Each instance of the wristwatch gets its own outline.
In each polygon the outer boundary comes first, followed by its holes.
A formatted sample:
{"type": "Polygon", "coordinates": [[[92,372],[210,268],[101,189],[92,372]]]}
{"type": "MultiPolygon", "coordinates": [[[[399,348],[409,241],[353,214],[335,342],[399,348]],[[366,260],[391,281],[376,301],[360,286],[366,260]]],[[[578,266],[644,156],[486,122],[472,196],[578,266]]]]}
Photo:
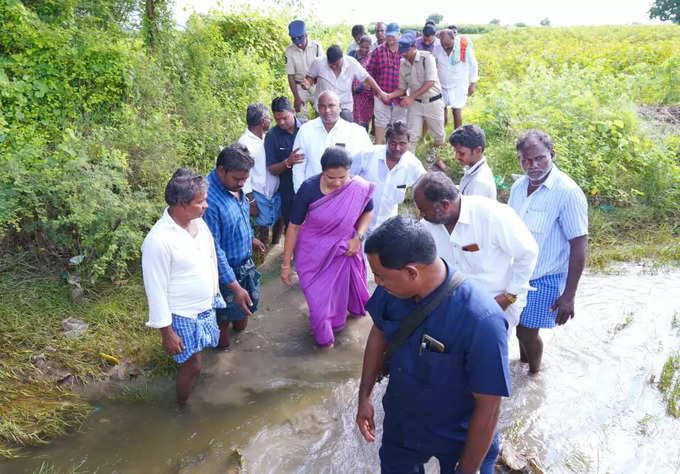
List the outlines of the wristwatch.
{"type": "Polygon", "coordinates": [[[504,290],[503,295],[511,304],[515,303],[517,299],[517,295],[509,293],[510,292],[505,291],[504,290]]]}
{"type": "Polygon", "coordinates": [[[363,234],[357,231],[354,235],[354,237],[358,237],[360,241],[364,241],[365,237],[365,234],[363,234]]]}

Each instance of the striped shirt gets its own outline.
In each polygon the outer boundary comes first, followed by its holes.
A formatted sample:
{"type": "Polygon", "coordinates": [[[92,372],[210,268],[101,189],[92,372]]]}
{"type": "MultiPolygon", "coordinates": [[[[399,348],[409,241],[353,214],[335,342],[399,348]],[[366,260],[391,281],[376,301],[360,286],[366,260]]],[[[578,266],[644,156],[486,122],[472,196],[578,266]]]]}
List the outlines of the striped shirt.
{"type": "Polygon", "coordinates": [[[224,187],[217,174],[215,168],[206,176],[209,183],[207,196],[208,208],[202,217],[212,233],[215,244],[220,284],[231,284],[235,279],[234,268],[239,266],[252,255],[252,248],[253,232],[251,227],[249,214],[250,206],[242,190],[240,201],[224,187]]]}
{"type": "Polygon", "coordinates": [[[584,193],[572,179],[554,165],[547,178],[531,195],[527,196],[529,180],[525,175],[513,184],[508,203],[520,216],[531,232],[539,246],[538,261],[531,277],[532,280],[548,275],[567,273],[570,253],[569,240],[588,234],[588,208],[584,193]]]}

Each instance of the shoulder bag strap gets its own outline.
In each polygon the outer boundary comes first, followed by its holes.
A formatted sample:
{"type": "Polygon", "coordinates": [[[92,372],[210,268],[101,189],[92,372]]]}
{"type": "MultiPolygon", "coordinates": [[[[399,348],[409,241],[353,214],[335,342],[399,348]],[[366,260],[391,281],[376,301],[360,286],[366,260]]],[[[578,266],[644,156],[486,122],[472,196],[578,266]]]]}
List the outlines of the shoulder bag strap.
{"type": "Polygon", "coordinates": [[[460,272],[455,271],[452,277],[447,282],[446,286],[429,302],[425,305],[421,305],[417,307],[409,313],[402,323],[397,333],[388,346],[385,352],[383,362],[383,373],[388,373],[389,362],[398,348],[425,320],[446,298],[452,294],[455,289],[463,283],[464,277],[460,272]]]}

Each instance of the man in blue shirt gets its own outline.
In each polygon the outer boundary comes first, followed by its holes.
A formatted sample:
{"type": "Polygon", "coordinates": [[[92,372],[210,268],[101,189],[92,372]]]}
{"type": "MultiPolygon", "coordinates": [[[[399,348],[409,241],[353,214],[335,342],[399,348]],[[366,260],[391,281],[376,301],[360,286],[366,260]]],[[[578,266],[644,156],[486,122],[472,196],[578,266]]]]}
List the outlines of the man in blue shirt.
{"type": "MultiPolygon", "coordinates": [[[[476,283],[466,280],[440,303],[395,351],[390,363],[390,376],[383,402],[385,413],[382,445],[380,449],[382,473],[424,473],[423,465],[432,455],[439,459],[442,472],[491,474],[499,450],[496,429],[502,396],[510,396],[510,382],[507,354],[507,323],[500,308],[489,293],[476,283]]],[[[434,240],[421,223],[398,216],[388,219],[366,239],[365,250],[378,286],[366,307],[374,321],[366,346],[359,395],[357,423],[364,438],[370,442],[375,440],[374,412],[370,395],[383,363],[383,355],[405,319],[413,309],[435,299],[453,274],[453,270],[438,257],[434,240]]]]}
{"type": "Polygon", "coordinates": [[[230,320],[236,332],[244,330],[247,325],[247,316],[257,309],[260,294],[259,281],[260,275],[251,259],[253,246],[261,251],[265,251],[264,244],[254,237],[250,222],[250,205],[242,189],[255,162],[244,146],[233,144],[224,148],[218,156],[215,168],[207,175],[209,185],[207,197],[208,207],[203,217],[213,236],[215,243],[219,275],[220,291],[227,305],[225,309],[217,309],[216,313],[220,334],[218,348],[227,349],[230,343],[229,326],[230,320]]]}
{"type": "Polygon", "coordinates": [[[586,261],[588,235],[588,209],[586,197],[577,184],[554,164],[555,156],[552,138],[545,133],[534,129],[521,134],[516,145],[519,162],[525,175],[513,184],[508,203],[526,224],[538,244],[538,259],[529,283],[536,291],[529,292],[526,305],[521,314],[516,333],[519,341],[521,362],[529,364],[529,373],[537,373],[540,369],[544,344],[539,334],[540,328],[552,328],[556,325],[563,325],[574,316],[574,304],[576,289],[586,261]]]}
{"type": "Polygon", "coordinates": [[[297,119],[292,105],[287,97],[283,96],[273,99],[271,107],[277,125],[265,135],[264,144],[267,168],[270,173],[279,177],[279,191],[281,198],[281,214],[285,227],[288,223],[295,193],[293,187],[292,166],[305,160],[304,155],[299,148],[293,150],[293,145],[299,128],[304,121],[297,119]]]}

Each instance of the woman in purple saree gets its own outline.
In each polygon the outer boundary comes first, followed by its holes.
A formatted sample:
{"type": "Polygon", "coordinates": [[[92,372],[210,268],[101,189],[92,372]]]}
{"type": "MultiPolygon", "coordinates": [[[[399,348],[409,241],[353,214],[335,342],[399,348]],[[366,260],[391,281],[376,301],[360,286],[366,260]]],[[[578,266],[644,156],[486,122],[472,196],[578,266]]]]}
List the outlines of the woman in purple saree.
{"type": "Polygon", "coordinates": [[[312,329],[317,343],[324,348],[333,348],[334,333],[344,328],[348,311],[352,316],[359,317],[365,314],[364,306],[369,297],[366,279],[366,269],[363,256],[362,242],[371,221],[373,212],[372,196],[375,185],[358,177],[349,178],[351,159],[343,147],[331,147],[325,151],[321,159],[322,173],[306,180],[296,194],[285,238],[281,278],[284,283],[291,284],[291,259],[294,249],[296,271],[308,304],[312,329]]]}

